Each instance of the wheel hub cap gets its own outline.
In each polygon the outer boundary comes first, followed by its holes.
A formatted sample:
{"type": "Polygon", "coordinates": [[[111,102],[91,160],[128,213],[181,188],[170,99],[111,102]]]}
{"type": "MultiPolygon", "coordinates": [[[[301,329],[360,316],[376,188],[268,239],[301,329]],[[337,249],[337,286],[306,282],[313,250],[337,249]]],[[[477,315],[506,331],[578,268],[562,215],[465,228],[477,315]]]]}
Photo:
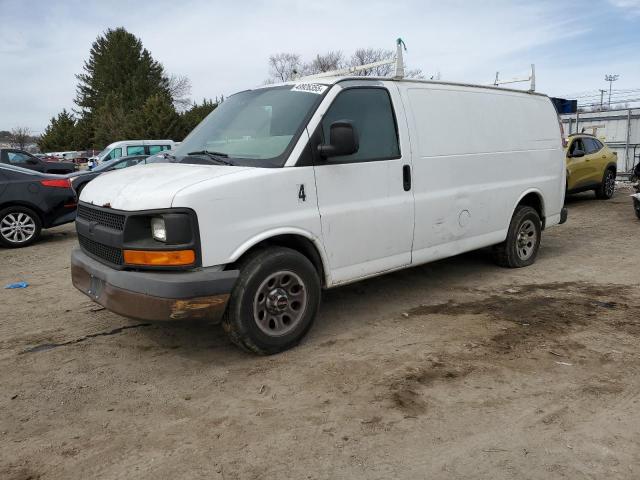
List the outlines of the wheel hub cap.
{"type": "Polygon", "coordinates": [[[520,259],[527,260],[533,255],[537,240],[537,233],[535,226],[531,220],[527,220],[522,223],[518,232],[516,244],[517,249],[517,253],[520,259]]]}
{"type": "Polygon", "coordinates": [[[257,290],[254,300],[254,319],[257,325],[262,331],[270,336],[282,336],[294,329],[299,323],[305,312],[308,298],[306,288],[300,276],[290,271],[278,271],[266,277],[257,290]]]}
{"type": "Polygon", "coordinates": [[[272,290],[268,295],[266,302],[267,310],[272,313],[279,313],[284,312],[287,308],[289,304],[289,299],[287,294],[285,290],[281,288],[272,290]]]}
{"type": "Polygon", "coordinates": [[[10,213],[0,220],[0,235],[7,240],[13,243],[22,243],[27,241],[32,238],[36,230],[35,221],[28,214],[20,212],[15,213],[10,213]]]}

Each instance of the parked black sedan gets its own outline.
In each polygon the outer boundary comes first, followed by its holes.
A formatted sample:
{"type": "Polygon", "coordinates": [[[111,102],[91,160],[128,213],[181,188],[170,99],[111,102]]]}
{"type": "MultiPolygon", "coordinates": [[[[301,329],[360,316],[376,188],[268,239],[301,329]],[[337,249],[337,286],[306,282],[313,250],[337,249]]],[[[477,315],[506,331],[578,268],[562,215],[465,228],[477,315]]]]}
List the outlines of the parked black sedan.
{"type": "Polygon", "coordinates": [[[71,222],[75,219],[77,203],[77,198],[71,186],[69,179],[59,175],[45,174],[13,166],[0,163],[0,246],[12,248],[24,247],[33,243],[39,238],[42,229],[56,226],[71,222]]]}
{"type": "Polygon", "coordinates": [[[76,169],[76,164],[69,162],[45,161],[27,152],[21,150],[6,148],[0,149],[0,164],[6,164],[37,171],[42,173],[61,174],[73,173],[76,169]]]}
{"type": "Polygon", "coordinates": [[[75,172],[66,176],[71,182],[74,189],[79,197],[83,188],[92,180],[103,173],[114,170],[129,167],[140,164],[145,163],[147,156],[145,155],[138,155],[136,156],[128,156],[118,158],[104,162],[92,170],[75,172]]]}

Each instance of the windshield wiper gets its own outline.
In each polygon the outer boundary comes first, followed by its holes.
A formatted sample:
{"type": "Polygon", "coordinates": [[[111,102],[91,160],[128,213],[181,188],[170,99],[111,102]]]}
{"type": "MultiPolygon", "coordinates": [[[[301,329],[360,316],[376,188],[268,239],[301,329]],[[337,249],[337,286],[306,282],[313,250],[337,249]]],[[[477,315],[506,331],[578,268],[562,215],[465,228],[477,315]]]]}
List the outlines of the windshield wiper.
{"type": "Polygon", "coordinates": [[[232,166],[234,164],[224,159],[229,158],[229,155],[225,153],[221,152],[217,152],[205,150],[190,152],[186,155],[205,155],[217,162],[221,164],[228,165],[232,166]]]}

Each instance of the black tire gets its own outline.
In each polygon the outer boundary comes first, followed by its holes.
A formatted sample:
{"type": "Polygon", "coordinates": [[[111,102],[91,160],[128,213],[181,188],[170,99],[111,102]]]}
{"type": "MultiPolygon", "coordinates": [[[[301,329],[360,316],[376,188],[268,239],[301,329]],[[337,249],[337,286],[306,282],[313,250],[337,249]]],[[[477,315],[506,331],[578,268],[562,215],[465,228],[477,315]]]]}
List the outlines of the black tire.
{"type": "Polygon", "coordinates": [[[595,190],[596,196],[599,199],[607,200],[613,197],[615,190],[615,183],[616,173],[613,169],[609,168],[605,172],[603,176],[603,180],[597,189],[595,190]]]}
{"type": "Polygon", "coordinates": [[[27,207],[19,206],[11,206],[0,211],[0,245],[7,248],[18,248],[25,247],[34,243],[40,236],[42,228],[41,220],[37,213],[27,207]]]}
{"type": "Polygon", "coordinates": [[[634,197],[633,199],[634,209],[637,217],[640,219],[640,201],[639,199],[634,197]]]}
{"type": "Polygon", "coordinates": [[[506,240],[493,248],[494,260],[499,266],[511,268],[519,268],[531,265],[535,262],[539,249],[541,237],[541,222],[539,214],[534,208],[527,206],[519,205],[516,209],[511,220],[506,240]]]}
{"type": "Polygon", "coordinates": [[[270,355],[289,349],[298,344],[312,326],[319,306],[321,287],[319,276],[313,265],[305,256],[294,250],[282,247],[271,247],[251,253],[239,265],[240,275],[233,289],[223,320],[223,327],[233,342],[245,350],[262,355],[270,355]],[[286,307],[286,311],[277,310],[286,307]]]}

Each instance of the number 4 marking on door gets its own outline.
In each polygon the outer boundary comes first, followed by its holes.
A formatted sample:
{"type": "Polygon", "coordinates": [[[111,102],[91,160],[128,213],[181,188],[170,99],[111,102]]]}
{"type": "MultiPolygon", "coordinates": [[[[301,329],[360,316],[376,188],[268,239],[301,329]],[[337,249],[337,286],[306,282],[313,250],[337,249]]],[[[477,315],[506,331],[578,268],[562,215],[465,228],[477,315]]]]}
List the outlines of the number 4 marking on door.
{"type": "Polygon", "coordinates": [[[299,187],[298,193],[298,197],[299,201],[305,202],[306,201],[306,197],[304,184],[300,184],[299,187]]]}

